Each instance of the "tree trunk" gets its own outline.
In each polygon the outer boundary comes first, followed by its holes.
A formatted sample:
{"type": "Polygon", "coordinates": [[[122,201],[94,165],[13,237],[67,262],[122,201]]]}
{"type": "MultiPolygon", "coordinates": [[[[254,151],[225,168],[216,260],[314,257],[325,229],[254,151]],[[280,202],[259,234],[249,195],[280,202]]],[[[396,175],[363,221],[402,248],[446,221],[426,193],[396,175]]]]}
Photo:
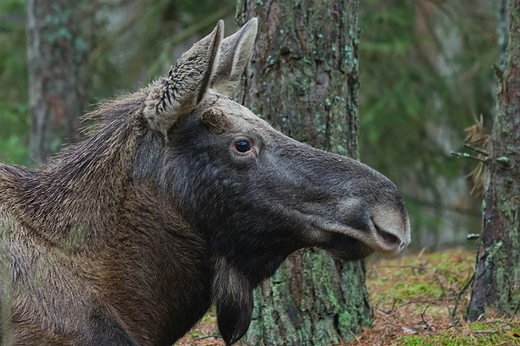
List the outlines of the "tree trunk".
{"type": "MultiPolygon", "coordinates": [[[[255,15],[259,20],[259,30],[242,97],[242,103],[258,115],[289,136],[318,148],[358,159],[358,46],[359,32],[357,24],[358,0],[311,1],[273,0],[255,1],[239,0],[237,8],[237,21],[242,24],[255,15]]],[[[371,318],[365,281],[365,266],[363,262],[343,262],[318,249],[294,252],[270,280],[264,282],[255,292],[255,307],[252,324],[246,337],[249,344],[256,345],[327,345],[351,338],[361,325],[369,325],[371,318]]]]}
{"type": "MultiPolygon", "coordinates": [[[[467,316],[472,320],[478,319],[480,315],[485,313],[485,308],[492,308],[505,315],[511,315],[520,299],[520,153],[520,0],[509,1],[509,10],[504,12],[509,19],[509,40],[504,40],[507,44],[503,73],[499,81],[497,96],[498,106],[492,136],[492,147],[489,159],[489,181],[483,206],[483,218],[482,233],[477,253],[477,265],[471,300],[467,316]],[[514,303],[516,291],[516,304],[514,303]]],[[[505,10],[507,1],[503,1],[505,10]]]]}
{"type": "Polygon", "coordinates": [[[84,35],[90,22],[84,15],[86,12],[84,8],[86,1],[66,0],[28,0],[27,42],[29,82],[30,125],[31,129],[30,156],[38,163],[46,163],[50,155],[60,149],[62,143],[73,141],[78,129],[80,122],[79,118],[82,114],[86,103],[87,75],[86,66],[90,39],[84,35]]]}

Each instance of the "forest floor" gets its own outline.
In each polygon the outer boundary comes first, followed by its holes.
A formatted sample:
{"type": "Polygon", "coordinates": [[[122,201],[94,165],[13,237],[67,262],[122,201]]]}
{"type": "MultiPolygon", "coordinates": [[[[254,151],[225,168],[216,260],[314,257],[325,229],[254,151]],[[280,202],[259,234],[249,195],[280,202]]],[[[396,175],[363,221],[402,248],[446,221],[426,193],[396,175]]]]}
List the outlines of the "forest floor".
{"type": "MultiPolygon", "coordinates": [[[[414,346],[505,345],[520,345],[520,315],[518,309],[513,320],[498,316],[483,318],[474,324],[464,320],[464,314],[469,302],[475,262],[475,252],[461,249],[452,249],[441,252],[426,253],[424,250],[417,254],[405,254],[395,258],[373,258],[367,262],[367,284],[374,317],[372,327],[363,329],[354,339],[335,344],[333,346],[374,346],[389,346],[410,345],[414,346]]],[[[207,345],[223,346],[224,342],[217,336],[216,320],[214,312],[210,312],[182,339],[177,342],[174,346],[198,346],[207,345]]],[[[247,343],[238,343],[239,346],[247,346],[247,343]]],[[[493,316],[491,312],[487,315],[493,316]]]]}

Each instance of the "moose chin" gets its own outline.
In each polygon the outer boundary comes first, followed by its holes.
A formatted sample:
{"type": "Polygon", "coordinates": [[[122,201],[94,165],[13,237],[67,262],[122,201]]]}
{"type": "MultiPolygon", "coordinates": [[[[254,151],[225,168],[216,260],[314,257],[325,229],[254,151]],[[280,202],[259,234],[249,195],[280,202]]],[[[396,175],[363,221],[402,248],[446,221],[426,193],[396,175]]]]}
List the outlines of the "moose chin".
{"type": "Polygon", "coordinates": [[[253,307],[252,290],[264,279],[272,275],[286,257],[297,249],[314,246],[323,248],[347,260],[361,259],[372,253],[395,254],[410,242],[410,227],[403,199],[394,184],[380,173],[357,161],[310,147],[281,134],[250,111],[230,99],[249,60],[257,31],[257,19],[251,19],[236,33],[224,40],[222,20],[209,35],[183,54],[165,77],[134,93],[102,105],[90,115],[97,123],[90,137],[62,152],[53,163],[39,170],[0,164],[0,338],[3,345],[171,345],[201,318],[211,305],[215,302],[219,328],[226,343],[233,344],[248,330],[253,307]]]}

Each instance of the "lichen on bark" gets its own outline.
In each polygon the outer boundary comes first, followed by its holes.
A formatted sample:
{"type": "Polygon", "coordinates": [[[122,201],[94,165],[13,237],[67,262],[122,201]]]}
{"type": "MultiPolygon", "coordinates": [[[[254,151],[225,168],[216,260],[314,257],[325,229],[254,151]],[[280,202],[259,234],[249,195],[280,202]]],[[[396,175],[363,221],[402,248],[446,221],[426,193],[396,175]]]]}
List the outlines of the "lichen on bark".
{"type": "Polygon", "coordinates": [[[473,321],[486,313],[486,308],[492,308],[502,314],[511,315],[520,303],[520,156],[520,1],[503,1],[501,28],[507,26],[509,31],[499,30],[504,49],[502,75],[499,80],[497,95],[498,102],[492,137],[492,147],[489,159],[489,176],[483,210],[482,233],[477,251],[477,260],[475,276],[468,316],[473,321]]]}
{"type": "MultiPolygon", "coordinates": [[[[312,146],[358,159],[358,103],[357,96],[359,85],[358,71],[359,31],[357,24],[358,0],[311,1],[265,0],[261,1],[239,0],[237,6],[237,20],[240,26],[253,16],[259,19],[259,32],[242,91],[237,96],[242,103],[283,133],[312,146]]],[[[247,342],[252,345],[325,345],[353,338],[353,333],[359,332],[361,326],[371,324],[371,318],[365,281],[365,266],[363,262],[344,262],[319,249],[310,249],[292,254],[271,279],[264,282],[255,292],[255,306],[252,323],[246,338],[247,342]]]]}

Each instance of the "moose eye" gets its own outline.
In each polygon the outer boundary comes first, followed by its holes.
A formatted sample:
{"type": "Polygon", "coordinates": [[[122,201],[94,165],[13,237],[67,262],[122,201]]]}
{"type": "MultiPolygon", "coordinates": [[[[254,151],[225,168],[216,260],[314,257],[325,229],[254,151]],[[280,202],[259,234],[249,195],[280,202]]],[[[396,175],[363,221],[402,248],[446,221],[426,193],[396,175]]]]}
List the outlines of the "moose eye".
{"type": "Polygon", "coordinates": [[[251,146],[249,142],[245,140],[239,140],[235,142],[235,147],[238,152],[244,153],[250,150],[251,148],[251,146]]]}

